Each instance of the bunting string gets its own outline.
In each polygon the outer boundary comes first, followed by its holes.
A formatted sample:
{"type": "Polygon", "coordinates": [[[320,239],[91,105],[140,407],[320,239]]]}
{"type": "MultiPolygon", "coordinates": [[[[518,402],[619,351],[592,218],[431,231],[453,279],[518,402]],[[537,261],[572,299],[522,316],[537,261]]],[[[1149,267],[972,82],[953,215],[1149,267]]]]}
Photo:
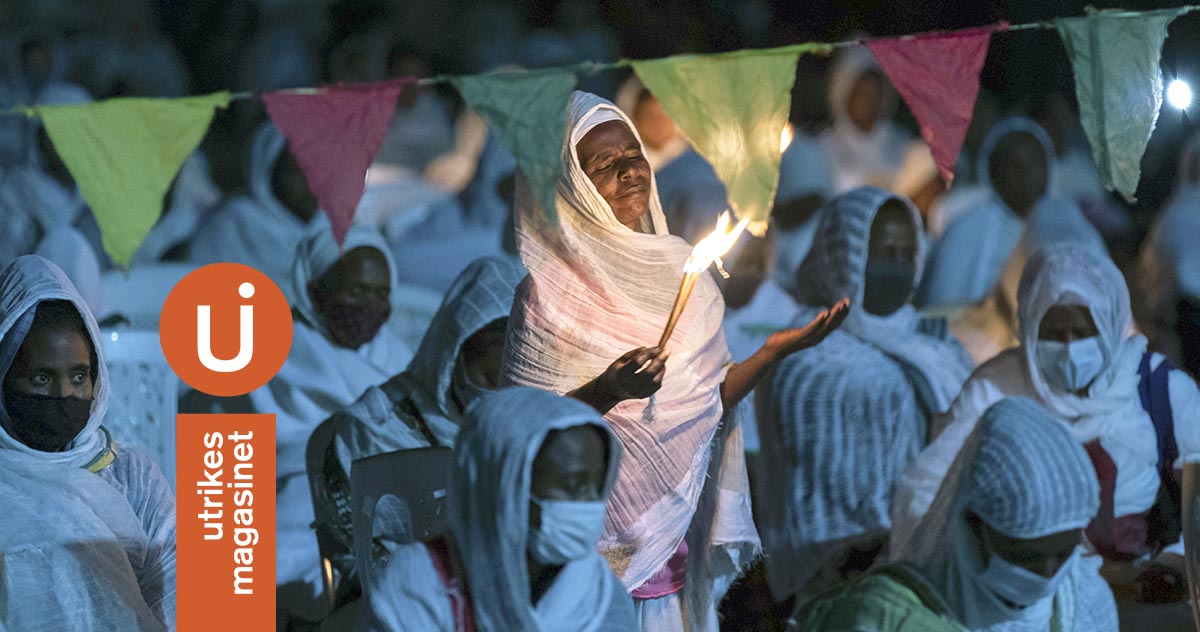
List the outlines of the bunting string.
{"type": "Polygon", "coordinates": [[[693,147],[710,163],[727,192],[729,207],[759,235],[765,230],[777,188],[782,148],[778,140],[787,121],[797,59],[804,54],[829,55],[839,49],[866,46],[914,115],[944,182],[949,185],[972,114],[991,35],[1000,31],[1057,30],[1073,68],[1081,121],[1105,185],[1133,202],[1140,175],[1140,163],[1162,103],[1161,49],[1174,18],[1200,9],[1198,4],[1142,11],[1087,8],[1085,15],[1013,25],[1003,22],[961,29],[701,54],[683,54],[644,60],[591,61],[540,69],[504,68],[473,75],[446,75],[257,92],[219,93],[188,98],[116,98],[94,103],[61,106],[21,105],[0,112],[40,118],[100,225],[104,248],[118,265],[127,267],[137,247],[161,214],[163,196],[181,164],[206,133],[214,112],[237,100],[262,99],[272,121],[286,139],[340,245],[363,195],[366,170],[375,160],[402,89],[449,83],[509,149],[553,225],[565,109],[579,76],[631,68],[661,104],[693,147]]]}

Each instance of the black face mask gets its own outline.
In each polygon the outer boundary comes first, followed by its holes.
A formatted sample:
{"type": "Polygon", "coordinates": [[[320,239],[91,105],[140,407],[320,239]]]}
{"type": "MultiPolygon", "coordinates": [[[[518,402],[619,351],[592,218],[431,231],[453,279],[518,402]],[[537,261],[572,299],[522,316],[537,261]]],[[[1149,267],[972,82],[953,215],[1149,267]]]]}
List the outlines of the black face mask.
{"type": "Polygon", "coordinates": [[[915,272],[915,263],[890,260],[868,260],[865,271],[863,307],[868,313],[879,316],[888,316],[908,303],[914,289],[915,272]]]}
{"type": "Polygon", "coordinates": [[[14,433],[20,441],[33,449],[46,452],[57,452],[62,450],[79,435],[88,422],[91,412],[92,400],[73,397],[55,397],[9,392],[5,397],[5,406],[11,420],[14,433]]]}

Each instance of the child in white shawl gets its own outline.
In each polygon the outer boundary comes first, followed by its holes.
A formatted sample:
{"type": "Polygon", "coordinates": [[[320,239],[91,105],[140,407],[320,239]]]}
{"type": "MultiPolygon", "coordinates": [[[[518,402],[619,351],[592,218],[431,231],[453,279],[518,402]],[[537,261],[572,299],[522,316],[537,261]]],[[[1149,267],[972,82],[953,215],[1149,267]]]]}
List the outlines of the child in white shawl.
{"type": "Polygon", "coordinates": [[[509,388],[483,396],[472,406],[456,443],[449,490],[450,533],[429,542],[400,547],[370,584],[371,621],[368,629],[378,632],[453,632],[471,628],[483,632],[559,632],[624,632],[636,628],[630,597],[595,548],[604,524],[605,505],[613,490],[622,453],[621,444],[597,411],[580,402],[535,389],[509,388]]]}
{"type": "Polygon", "coordinates": [[[1097,562],[1081,553],[1082,529],[1097,512],[1099,487],[1087,456],[1067,431],[1030,400],[1018,398],[1001,400],[988,408],[958,455],[917,535],[894,558],[901,562],[879,567],[849,588],[814,603],[797,617],[797,629],[884,632],[963,630],[997,632],[1116,632],[1117,620],[1112,594],[1095,570],[1097,562]]]}
{"type": "Polygon", "coordinates": [[[843,327],[809,352],[788,357],[759,388],[757,398],[758,421],[765,470],[755,497],[766,556],[766,567],[773,596],[780,602],[795,594],[799,604],[852,572],[863,571],[885,544],[889,527],[888,510],[894,483],[906,466],[925,446],[931,417],[947,409],[971,372],[972,364],[958,342],[930,337],[917,331],[917,312],[908,302],[920,277],[921,248],[919,215],[909,202],[877,188],[859,188],[835,198],[824,208],[811,252],[800,267],[795,294],[802,306],[796,322],[803,322],[844,296],[852,297],[854,308],[843,327]]]}
{"type": "MultiPolygon", "coordinates": [[[[379,385],[369,387],[353,404],[324,421],[328,434],[319,430],[315,435],[330,436],[322,470],[308,473],[317,499],[314,508],[318,533],[324,533],[330,557],[343,585],[354,574],[353,537],[350,515],[338,514],[339,500],[349,493],[349,473],[354,460],[390,451],[436,446],[453,446],[466,409],[474,400],[497,387],[506,325],[516,287],[526,274],[521,265],[506,259],[482,258],[469,265],[451,287],[424,336],[419,349],[404,372],[379,385]]],[[[352,588],[339,588],[339,594],[352,592],[352,588]]]]}
{"type": "Polygon", "coordinates": [[[745,362],[731,365],[722,330],[723,302],[711,276],[702,274],[666,350],[640,346],[656,341],[671,310],[690,245],[668,234],[652,173],[632,124],[614,105],[593,95],[576,91],[569,102],[556,209],[557,221],[551,225],[524,178],[517,181],[517,245],[530,276],[517,290],[506,343],[503,377],[507,382],[573,395],[601,410],[627,453],[613,493],[601,549],[635,601],[642,630],[681,630],[686,619],[694,630],[716,630],[715,602],[760,546],[751,518],[740,427],[734,409],[767,370],[787,354],[817,343],[845,317],[844,303],[807,327],[779,332],[745,362]]]}
{"type": "Polygon", "coordinates": [[[412,355],[390,322],[390,295],[395,286],[394,270],[386,243],[375,230],[352,225],[340,250],[329,230],[318,229],[295,247],[292,281],[294,324],[292,347],[285,365],[267,385],[249,394],[255,412],[276,414],[277,430],[277,532],[278,536],[277,581],[281,588],[278,604],[287,611],[290,603],[297,615],[314,621],[322,615],[315,600],[319,579],[319,556],[311,527],[312,504],[305,474],[305,447],[312,430],[323,420],[352,403],[370,386],[378,385],[404,368],[412,355]],[[282,586],[290,583],[296,584],[285,592],[282,586]]]}
{"type": "Polygon", "coordinates": [[[1162,355],[1147,353],[1145,337],[1131,333],[1130,299],[1123,277],[1111,260],[1078,243],[1062,243],[1032,256],[1022,277],[1018,293],[1020,347],[1007,350],[976,370],[949,411],[935,421],[934,440],[903,474],[893,502],[893,543],[909,541],[951,463],[984,410],[1001,398],[1018,396],[1038,401],[1085,446],[1096,463],[1107,499],[1099,523],[1089,530],[1090,542],[1110,557],[1138,560],[1139,566],[1164,547],[1147,579],[1174,568],[1182,586],[1182,544],[1169,537],[1169,530],[1155,534],[1146,513],[1159,506],[1160,486],[1169,491],[1171,474],[1200,451],[1200,392],[1190,377],[1164,363],[1162,355]],[[1157,398],[1173,418],[1173,435],[1160,437],[1151,413],[1157,398]],[[1158,445],[1171,438],[1178,454],[1172,455],[1158,445]],[[1148,389],[1150,402],[1142,403],[1141,390],[1148,389]],[[1162,396],[1152,395],[1157,383],[1162,396]]]}
{"type": "Polygon", "coordinates": [[[48,629],[173,629],[175,614],[175,498],[153,459],[133,446],[117,446],[101,423],[107,408],[110,386],[97,324],[83,299],[60,270],[45,259],[32,255],[18,258],[0,273],[0,375],[4,384],[0,410],[0,453],[13,467],[3,467],[5,486],[30,485],[30,477],[48,476],[37,482],[35,499],[3,495],[8,506],[0,549],[5,562],[1,567],[0,625],[25,630],[30,622],[48,629]],[[104,564],[104,575],[72,585],[60,581],[74,572],[100,571],[90,564],[104,564]],[[21,526],[39,524],[38,516],[21,513],[23,509],[57,517],[47,529],[26,532],[21,526]],[[47,555],[31,561],[19,552],[35,544],[47,555]],[[73,544],[88,544],[74,554],[48,545],[73,548],[73,544]],[[27,572],[44,579],[31,587],[27,572]],[[125,556],[114,558],[115,549],[123,547],[125,556]],[[133,580],[135,593],[121,587],[133,580]],[[85,495],[86,503],[70,501],[85,495]],[[66,496],[51,497],[57,489],[66,496]]]}

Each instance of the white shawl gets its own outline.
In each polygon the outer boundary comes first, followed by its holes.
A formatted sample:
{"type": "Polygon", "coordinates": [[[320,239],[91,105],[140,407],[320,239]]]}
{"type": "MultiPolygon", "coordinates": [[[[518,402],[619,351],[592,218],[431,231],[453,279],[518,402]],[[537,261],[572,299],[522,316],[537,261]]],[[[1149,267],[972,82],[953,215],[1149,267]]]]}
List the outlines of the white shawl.
{"type": "MultiPolygon", "coordinates": [[[[1153,503],[1159,483],[1156,467],[1158,457],[1153,426],[1138,397],[1138,367],[1147,346],[1144,336],[1131,334],[1132,322],[1128,292],[1122,275],[1111,261],[1084,244],[1066,242],[1036,253],[1029,261],[1018,288],[1020,346],[1004,352],[976,370],[949,411],[934,421],[934,440],[901,477],[892,508],[894,543],[908,540],[952,462],[984,411],[1002,397],[1020,396],[1032,398],[1069,429],[1079,443],[1099,439],[1118,467],[1115,516],[1146,511],[1153,503]],[[1089,309],[1097,328],[1106,364],[1084,398],[1066,393],[1044,381],[1035,359],[1039,323],[1053,305],[1084,305],[1089,309]]],[[[1182,455],[1197,448],[1190,424],[1176,424],[1182,455]]],[[[1180,408],[1175,419],[1180,419],[1190,408],[1180,408]]]]}
{"type": "MultiPolygon", "coordinates": [[[[609,450],[603,496],[611,498],[622,453],[621,444],[597,413],[583,403],[530,388],[509,388],[481,397],[470,409],[456,445],[448,495],[451,534],[461,557],[474,608],[475,625],[483,632],[515,631],[548,632],[567,630],[586,632],[634,630],[634,613],[630,599],[599,553],[568,562],[536,605],[531,605],[527,556],[532,465],[549,432],[591,424],[605,431],[609,450]]],[[[416,543],[394,554],[370,594],[372,630],[453,631],[450,601],[423,545],[416,543]]]]}
{"type": "MultiPolygon", "coordinates": [[[[722,329],[723,301],[712,278],[703,273],[667,347],[671,351],[662,388],[650,399],[621,402],[605,416],[627,453],[612,497],[601,547],[628,590],[640,586],[667,562],[692,526],[687,589],[697,613],[707,611],[717,576],[729,580],[759,547],[750,512],[740,427],[723,409],[719,391],[730,360],[722,329]]],[[[518,290],[509,327],[503,374],[505,381],[565,393],[592,380],[629,349],[656,344],[671,309],[691,247],[679,238],[668,235],[652,176],[649,210],[642,220],[643,232],[635,232],[620,224],[579,164],[575,145],[591,128],[604,121],[619,120],[635,130],[627,118],[608,101],[576,91],[570,102],[562,151],[563,173],[558,186],[557,223],[548,221],[524,179],[517,181],[517,245],[530,276],[518,290]]]]}
{"type": "Polygon", "coordinates": [[[1051,628],[1051,616],[1063,632],[1096,632],[1117,630],[1116,609],[1111,592],[1098,573],[1097,559],[1081,557],[1080,551],[1067,561],[1066,577],[1055,595],[1023,610],[1010,608],[979,585],[977,579],[987,565],[982,546],[969,529],[965,519],[967,510],[975,513],[994,530],[1013,538],[1032,539],[1072,529],[1083,529],[1099,509],[1099,486],[1088,456],[1066,429],[1030,400],[1015,397],[998,402],[985,413],[954,462],[918,532],[896,557],[912,564],[933,585],[969,631],[1044,631],[1051,628]]]}
{"type": "MultiPolygon", "coordinates": [[[[826,561],[814,557],[831,544],[881,535],[890,527],[888,512],[894,481],[925,444],[930,416],[947,409],[971,371],[971,364],[958,344],[919,334],[915,309],[908,305],[885,317],[871,315],[861,308],[871,228],[879,208],[890,200],[903,200],[883,190],[862,187],[833,199],[824,209],[814,245],[801,266],[797,294],[804,304],[795,324],[801,325],[845,296],[855,305],[843,326],[814,349],[788,357],[759,389],[757,401],[760,439],[767,473],[759,508],[769,581],[776,599],[800,592],[826,561]]],[[[920,232],[919,216],[906,201],[915,234],[920,232]]]]}
{"type": "Polygon", "coordinates": [[[232,199],[217,210],[196,233],[190,248],[190,257],[197,264],[232,262],[248,265],[264,273],[280,286],[289,299],[294,300],[287,282],[297,245],[306,234],[329,225],[326,216],[318,210],[307,223],[292,213],[278,200],[272,188],[272,177],[276,163],[286,146],[286,140],[268,120],[256,132],[251,148],[248,177],[249,197],[241,196],[232,199]]]}

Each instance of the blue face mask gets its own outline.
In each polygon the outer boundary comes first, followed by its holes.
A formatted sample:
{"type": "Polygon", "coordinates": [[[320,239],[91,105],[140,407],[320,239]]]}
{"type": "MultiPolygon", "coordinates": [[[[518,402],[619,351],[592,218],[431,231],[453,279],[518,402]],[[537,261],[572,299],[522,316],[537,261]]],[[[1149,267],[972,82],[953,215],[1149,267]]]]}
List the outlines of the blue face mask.
{"type": "Polygon", "coordinates": [[[1104,367],[1105,361],[1098,337],[1094,336],[1069,343],[1038,339],[1035,350],[1035,355],[1039,371],[1047,382],[1061,390],[1075,392],[1088,387],[1096,378],[1104,367]]]}

